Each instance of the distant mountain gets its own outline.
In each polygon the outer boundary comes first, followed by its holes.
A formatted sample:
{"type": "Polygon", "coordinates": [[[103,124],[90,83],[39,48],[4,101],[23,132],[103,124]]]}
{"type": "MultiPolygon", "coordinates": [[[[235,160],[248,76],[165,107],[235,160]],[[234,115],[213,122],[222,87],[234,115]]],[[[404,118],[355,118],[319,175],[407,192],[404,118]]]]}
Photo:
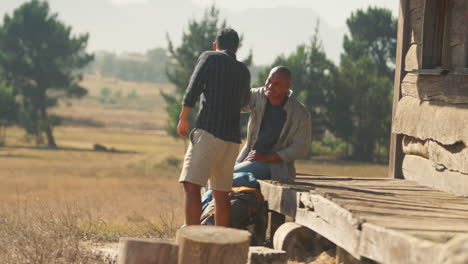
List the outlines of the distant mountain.
{"type": "MultiPolygon", "coordinates": [[[[167,48],[166,33],[169,33],[176,46],[180,43],[182,32],[186,30],[190,19],[200,19],[205,9],[195,4],[192,0],[150,1],[143,1],[133,4],[114,4],[109,0],[98,1],[94,0],[49,0],[52,11],[59,13],[59,18],[72,27],[74,32],[90,32],[89,50],[105,50],[117,53],[128,52],[135,52],[144,53],[148,50],[158,47],[167,48]]],[[[289,54],[298,44],[310,41],[317,19],[322,16],[309,8],[278,7],[276,8],[258,8],[239,11],[220,10],[221,17],[227,19],[227,23],[244,35],[244,46],[240,51],[239,57],[244,59],[250,49],[253,50],[255,64],[270,64],[274,58],[282,53],[289,54]]],[[[338,62],[342,44],[343,35],[347,28],[335,28],[329,25],[326,20],[320,19],[320,33],[327,55],[336,62],[338,62]]],[[[0,15],[11,13],[14,8],[19,6],[25,0],[2,0],[0,7],[0,15]]]]}

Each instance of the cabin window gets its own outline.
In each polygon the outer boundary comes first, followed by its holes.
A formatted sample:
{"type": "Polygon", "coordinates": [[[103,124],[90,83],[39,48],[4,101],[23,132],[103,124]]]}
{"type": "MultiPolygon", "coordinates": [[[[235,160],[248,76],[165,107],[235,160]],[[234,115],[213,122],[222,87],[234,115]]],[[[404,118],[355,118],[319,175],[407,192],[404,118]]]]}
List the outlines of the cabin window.
{"type": "Polygon", "coordinates": [[[422,54],[421,69],[427,69],[442,68],[444,60],[444,52],[446,43],[447,25],[447,13],[449,0],[425,0],[424,9],[423,31],[422,54]]]}

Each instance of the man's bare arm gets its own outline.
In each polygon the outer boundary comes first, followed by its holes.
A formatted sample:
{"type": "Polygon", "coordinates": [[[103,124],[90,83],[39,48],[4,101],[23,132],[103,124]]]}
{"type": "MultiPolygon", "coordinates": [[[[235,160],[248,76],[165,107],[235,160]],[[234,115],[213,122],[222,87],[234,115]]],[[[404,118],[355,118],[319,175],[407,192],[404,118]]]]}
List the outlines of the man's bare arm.
{"type": "Polygon", "coordinates": [[[256,161],[266,163],[279,163],[283,161],[280,156],[276,153],[266,154],[260,153],[254,150],[251,150],[248,155],[245,159],[245,161],[256,161]]]}
{"type": "Polygon", "coordinates": [[[188,119],[188,115],[190,111],[192,108],[187,106],[183,106],[181,112],[179,116],[179,122],[177,127],[177,131],[179,135],[186,138],[190,130],[190,125],[188,119]]]}

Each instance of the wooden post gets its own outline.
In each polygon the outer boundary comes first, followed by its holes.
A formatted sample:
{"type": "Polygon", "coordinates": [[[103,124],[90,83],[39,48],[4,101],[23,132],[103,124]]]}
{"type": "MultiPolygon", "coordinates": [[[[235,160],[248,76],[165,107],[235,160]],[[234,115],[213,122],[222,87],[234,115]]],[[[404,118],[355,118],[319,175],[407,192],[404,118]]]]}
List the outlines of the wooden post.
{"type": "Polygon", "coordinates": [[[269,231],[269,239],[273,244],[273,241],[274,235],[276,231],[281,225],[285,223],[285,215],[279,213],[275,211],[270,211],[269,216],[269,221],[268,225],[269,231]]]}
{"type": "Polygon", "coordinates": [[[254,220],[254,229],[252,234],[252,238],[251,245],[254,246],[263,246],[265,245],[266,237],[266,233],[268,225],[268,209],[267,204],[265,201],[264,203],[260,208],[254,220]]]}
{"type": "Polygon", "coordinates": [[[176,237],[177,244],[179,245],[179,250],[178,254],[179,264],[216,264],[220,263],[227,264],[245,264],[248,258],[250,235],[248,231],[236,229],[213,226],[188,226],[178,231],[176,237]]]}
{"type": "MultiPolygon", "coordinates": [[[[410,0],[400,0],[400,8],[398,24],[397,40],[396,61],[395,73],[394,88],[393,100],[392,123],[395,117],[397,105],[401,97],[401,83],[404,76],[405,62],[404,58],[408,49],[409,40],[408,2],[410,0]]],[[[403,178],[402,169],[403,156],[402,147],[402,136],[391,132],[389,160],[389,178],[403,178]]]]}
{"type": "Polygon", "coordinates": [[[287,255],[285,251],[279,250],[275,250],[270,248],[264,247],[250,247],[249,251],[249,255],[248,264],[286,264],[287,262],[287,255]]]}
{"type": "Polygon", "coordinates": [[[176,264],[177,260],[178,246],[174,243],[169,241],[157,240],[144,239],[128,238],[121,238],[119,245],[119,254],[117,263],[120,264],[176,264]]]}

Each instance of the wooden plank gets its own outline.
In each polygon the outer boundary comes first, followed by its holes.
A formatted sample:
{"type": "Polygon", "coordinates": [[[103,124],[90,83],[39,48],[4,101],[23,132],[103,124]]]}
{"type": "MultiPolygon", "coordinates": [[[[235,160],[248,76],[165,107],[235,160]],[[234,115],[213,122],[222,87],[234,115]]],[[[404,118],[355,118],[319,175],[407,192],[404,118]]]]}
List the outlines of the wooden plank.
{"type": "Polygon", "coordinates": [[[443,248],[442,245],[418,239],[406,234],[388,229],[380,226],[369,223],[363,223],[362,229],[359,253],[380,263],[405,263],[409,264],[432,263],[439,258],[439,255],[443,248]]]}
{"type": "Polygon", "coordinates": [[[310,194],[314,205],[314,211],[307,209],[297,209],[296,218],[296,222],[313,230],[326,238],[340,247],[344,248],[348,252],[355,257],[359,259],[360,255],[358,251],[359,247],[360,232],[359,228],[360,224],[358,220],[354,218],[350,212],[342,208],[330,201],[318,195],[310,194]]]}
{"type": "Polygon", "coordinates": [[[341,191],[343,192],[326,193],[328,199],[342,206],[347,206],[347,204],[358,203],[358,206],[380,207],[387,208],[396,207],[400,209],[434,212],[438,212],[444,215],[448,218],[452,218],[463,217],[468,218],[468,203],[462,203],[457,199],[441,199],[433,196],[432,199],[422,198],[414,195],[419,191],[411,191],[412,195],[407,194],[403,194],[391,196],[367,195],[359,193],[347,192],[341,191]]]}
{"type": "MultiPolygon", "coordinates": [[[[468,219],[468,211],[455,210],[455,209],[448,210],[439,206],[421,205],[417,205],[410,203],[405,203],[402,201],[391,201],[373,200],[374,197],[361,197],[343,194],[330,200],[347,209],[358,214],[361,212],[370,212],[379,215],[398,215],[416,218],[426,217],[431,218],[439,218],[447,220],[447,221],[468,219]]],[[[468,221],[463,223],[468,224],[468,221]]]]}
{"type": "Polygon", "coordinates": [[[463,174],[447,170],[439,171],[434,167],[431,161],[417,156],[410,155],[406,155],[403,164],[403,172],[405,179],[415,181],[419,183],[436,189],[455,194],[468,197],[468,175],[463,174]]]}
{"type": "Polygon", "coordinates": [[[287,184],[274,184],[274,182],[263,182],[263,185],[272,185],[276,188],[295,189],[297,196],[295,203],[297,205],[295,221],[317,232],[348,252],[354,257],[361,260],[368,258],[384,263],[433,263],[447,243],[454,237],[460,234],[468,234],[468,199],[457,197],[451,194],[434,190],[411,181],[390,179],[361,179],[314,177],[302,177],[301,183],[287,184]]]}
{"type": "Polygon", "coordinates": [[[425,217],[405,216],[399,213],[395,214],[395,215],[379,214],[375,212],[371,212],[367,213],[361,213],[357,214],[368,222],[397,231],[404,233],[409,232],[438,232],[464,233],[468,233],[467,226],[468,224],[466,218],[461,218],[457,219],[440,217],[438,218],[435,217],[431,218],[425,217]]]}
{"type": "MultiPolygon", "coordinates": [[[[397,39],[396,61],[395,70],[395,74],[393,94],[393,98],[392,121],[395,116],[397,104],[401,97],[401,81],[404,75],[405,63],[404,57],[408,49],[409,43],[409,32],[410,34],[408,19],[409,2],[413,2],[406,0],[400,0],[400,5],[398,22],[397,39]]],[[[391,132],[389,158],[389,165],[388,178],[402,178],[402,172],[401,168],[403,156],[401,148],[401,136],[391,132]]]]}
{"type": "Polygon", "coordinates": [[[468,105],[451,105],[446,103],[422,101],[405,95],[400,101],[397,107],[397,112],[393,124],[393,133],[409,135],[424,140],[431,139],[445,145],[451,145],[461,141],[468,144],[468,105]]]}
{"type": "Polygon", "coordinates": [[[268,207],[269,209],[293,218],[295,217],[296,213],[296,209],[298,206],[299,193],[305,191],[297,188],[289,187],[270,181],[259,181],[261,191],[264,197],[268,202],[268,207]]]}
{"type": "Polygon", "coordinates": [[[456,75],[452,74],[431,76],[432,75],[420,75],[411,73],[407,73],[402,82],[402,96],[410,96],[425,101],[437,101],[455,104],[468,104],[468,76],[462,75],[456,75]]]}

